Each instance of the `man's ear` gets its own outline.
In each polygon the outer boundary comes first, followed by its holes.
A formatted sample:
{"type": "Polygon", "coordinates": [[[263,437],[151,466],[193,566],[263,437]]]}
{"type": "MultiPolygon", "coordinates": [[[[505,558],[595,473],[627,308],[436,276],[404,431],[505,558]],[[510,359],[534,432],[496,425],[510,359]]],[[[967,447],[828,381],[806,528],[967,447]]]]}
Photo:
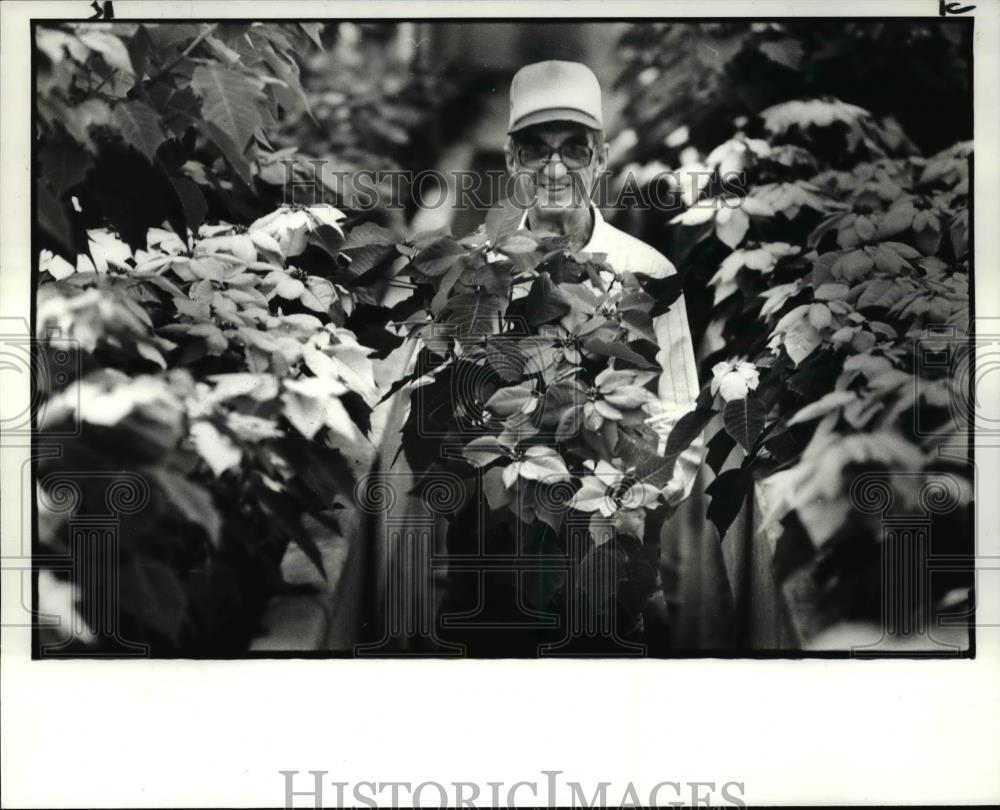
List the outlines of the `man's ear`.
{"type": "Polygon", "coordinates": [[[514,145],[511,137],[508,136],[504,145],[504,152],[505,162],[508,173],[512,175],[516,174],[518,168],[516,162],[514,145]]]}
{"type": "Polygon", "coordinates": [[[598,174],[605,172],[608,166],[609,152],[609,145],[603,141],[596,149],[596,169],[598,174]]]}

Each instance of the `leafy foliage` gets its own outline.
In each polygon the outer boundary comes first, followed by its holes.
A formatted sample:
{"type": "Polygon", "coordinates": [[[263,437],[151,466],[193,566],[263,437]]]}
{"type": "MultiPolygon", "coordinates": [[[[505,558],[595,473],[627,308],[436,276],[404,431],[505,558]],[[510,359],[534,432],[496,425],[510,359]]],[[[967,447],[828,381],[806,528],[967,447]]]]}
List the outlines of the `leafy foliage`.
{"type": "MultiPolygon", "coordinates": [[[[350,462],[364,447],[369,411],[378,398],[368,349],[341,325],[354,302],[347,289],[324,276],[310,275],[290,263],[320,249],[307,241],[320,226],[340,230],[343,214],[327,208],[281,209],[242,228],[224,224],[204,225],[186,240],[166,229],[150,229],[145,248],[134,251],[110,230],[88,231],[90,250],[73,264],[45,250],[40,258],[37,328],[47,353],[70,352],[81,374],[46,389],[40,437],[60,444],[63,453],[40,464],[41,504],[54,503],[52,486],[67,475],[74,479],[86,506],[101,498],[107,481],[93,475],[137,474],[149,484],[149,501],[122,527],[121,546],[123,637],[152,644],[156,654],[240,652],[257,629],[255,622],[265,600],[281,587],[279,565],[288,542],[298,543],[323,574],[322,559],[312,531],[319,524],[336,531],[335,509],[351,502],[353,483],[350,462]],[[74,425],[81,427],[78,438],[60,439],[74,425]]],[[[46,549],[66,551],[70,515],[52,509],[40,539],[46,549]]]]}
{"type": "MultiPolygon", "coordinates": [[[[536,236],[517,228],[523,213],[510,203],[493,212],[478,230],[461,240],[442,233],[419,234],[397,247],[410,261],[397,275],[413,284],[413,295],[396,306],[408,316],[397,321],[406,338],[419,342],[415,368],[402,384],[409,391],[410,411],[403,429],[402,451],[418,475],[417,490],[445,471],[463,479],[467,493],[479,493],[490,513],[484,522],[469,516],[465,501],[447,510],[451,533],[467,543],[497,532],[575,565],[578,575],[550,583],[537,609],[557,609],[572,587],[585,587],[587,572],[604,560],[602,546],[614,535],[616,552],[647,573],[659,534],[646,531],[647,522],[658,526],[668,510],[662,498],[681,448],[668,445],[664,455],[655,450],[666,438],[655,392],[660,369],[654,360],[657,349],[650,312],[656,300],[649,291],[659,280],[615,271],[598,255],[571,252],[562,238],[536,236]]],[[[631,614],[634,623],[655,585],[655,574],[619,589],[638,600],[631,614]]],[[[681,421],[696,434],[715,411],[706,408],[681,421]]]]}
{"type": "MultiPolygon", "coordinates": [[[[374,310],[376,273],[395,252],[395,235],[369,223],[353,229],[344,213],[328,204],[282,206],[288,183],[313,177],[313,168],[294,145],[275,148],[272,137],[312,112],[298,63],[323,46],[323,30],[315,24],[43,24],[36,29],[39,55],[37,220],[40,226],[37,336],[49,362],[78,371],[40,378],[40,437],[61,451],[39,465],[40,541],[45,552],[68,553],[73,520],[59,499],[59,478],[70,477],[79,491],[78,515],[99,508],[108,480],[138,476],[149,492],[143,507],[120,519],[121,636],[150,644],[154,654],[236,654],[247,648],[266,599],[283,588],[279,566],[289,542],[297,543],[323,574],[320,538],[338,530],[335,512],[353,498],[352,469],[372,453],[367,436],[371,408],[380,398],[372,374],[372,354],[391,348],[394,335],[363,321],[364,346],[349,326],[356,309],[374,310]]],[[[86,611],[96,594],[76,593],[79,609],[86,611]]],[[[115,649],[115,641],[90,634],[89,642],[115,649]]]]}
{"type": "Polygon", "coordinates": [[[309,106],[300,82],[296,57],[316,49],[314,33],[307,24],[216,23],[140,24],[117,22],[38,26],[36,44],[40,57],[37,103],[40,151],[38,188],[39,216],[45,246],[72,260],[86,249],[85,229],[111,226],[134,249],[144,249],[147,231],[168,221],[175,233],[195,232],[206,221],[248,222],[274,209],[277,201],[286,199],[285,184],[299,177],[295,168],[302,159],[294,148],[276,151],[265,133],[309,106]]]}
{"type": "MultiPolygon", "coordinates": [[[[821,593],[807,625],[814,629],[858,610],[878,612],[878,600],[859,608],[854,588],[871,576],[878,557],[869,552],[881,539],[881,515],[861,511],[851,488],[859,473],[881,472],[894,492],[898,509],[917,509],[916,492],[947,468],[962,484],[952,522],[967,526],[971,470],[960,462],[943,463],[936,448],[959,439],[965,428],[951,413],[955,403],[966,402],[966,381],[920,361],[927,347],[961,358],[968,351],[969,305],[968,183],[972,143],[960,142],[926,158],[895,120],[877,117],[861,106],[810,92],[838,81],[827,69],[849,47],[859,46],[858,60],[875,58],[867,49],[875,41],[886,47],[938,47],[952,54],[962,40],[958,29],[912,27],[908,36],[883,28],[881,39],[860,23],[824,50],[808,46],[823,26],[784,24],[634,27],[622,43],[630,62],[623,75],[631,96],[628,114],[637,136],[627,168],[649,177],[653,168],[679,164],[678,178],[695,169],[706,174],[699,185],[681,189],[684,202],[656,243],[670,245],[696,301],[698,286],[706,287],[704,332],[716,340],[704,364],[714,372],[703,397],[724,400],[718,430],[709,441],[708,465],[716,472],[708,514],[723,538],[755,481],[767,498],[763,530],[777,531],[781,578],[804,577],[821,593]],[[784,81],[770,88],[753,72],[761,62],[784,81]],[[740,467],[720,471],[736,443],[743,449],[740,467]],[[678,60],[709,60],[704,71],[678,71],[678,60]],[[719,181],[730,172],[741,177],[736,189],[719,181]],[[711,41],[712,59],[690,41],[711,41]]],[[[967,533],[943,531],[951,553],[967,553],[967,533]]],[[[918,140],[933,143],[938,136],[924,128],[918,140]]],[[[902,112],[885,99],[881,111],[902,112]]]]}

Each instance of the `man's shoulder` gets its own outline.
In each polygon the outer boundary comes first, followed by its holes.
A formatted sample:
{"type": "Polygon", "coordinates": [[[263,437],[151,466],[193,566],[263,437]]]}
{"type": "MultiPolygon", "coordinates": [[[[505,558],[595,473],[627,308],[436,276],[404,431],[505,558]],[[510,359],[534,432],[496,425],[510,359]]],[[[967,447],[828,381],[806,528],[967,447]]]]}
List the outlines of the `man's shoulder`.
{"type": "Polygon", "coordinates": [[[628,263],[628,270],[635,273],[659,278],[674,275],[677,271],[673,263],[664,255],[643,241],[605,222],[604,225],[607,230],[607,236],[614,240],[617,249],[627,255],[628,263]]]}

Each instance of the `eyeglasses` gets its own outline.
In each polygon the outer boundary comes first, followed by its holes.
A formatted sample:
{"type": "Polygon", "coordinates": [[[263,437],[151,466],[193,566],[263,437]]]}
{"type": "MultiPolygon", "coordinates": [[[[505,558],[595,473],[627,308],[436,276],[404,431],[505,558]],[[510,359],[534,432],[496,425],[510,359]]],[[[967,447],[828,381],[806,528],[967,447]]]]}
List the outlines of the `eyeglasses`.
{"type": "Polygon", "coordinates": [[[580,169],[589,165],[593,158],[594,151],[588,144],[575,141],[565,143],[558,147],[552,147],[545,143],[538,141],[520,145],[517,149],[517,155],[520,163],[527,168],[539,168],[548,163],[554,155],[558,154],[561,161],[568,169],[580,169]]]}

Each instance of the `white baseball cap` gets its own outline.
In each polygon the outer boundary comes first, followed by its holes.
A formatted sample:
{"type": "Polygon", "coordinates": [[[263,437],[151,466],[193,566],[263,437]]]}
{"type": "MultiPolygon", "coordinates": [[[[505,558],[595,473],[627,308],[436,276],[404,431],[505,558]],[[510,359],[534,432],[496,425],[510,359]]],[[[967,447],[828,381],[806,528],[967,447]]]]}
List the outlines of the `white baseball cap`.
{"type": "Polygon", "coordinates": [[[595,74],[585,65],[575,62],[550,60],[523,66],[513,77],[510,89],[510,113],[508,133],[512,133],[537,124],[555,121],[568,121],[578,123],[595,130],[603,130],[602,97],[600,84],[595,74]]]}

